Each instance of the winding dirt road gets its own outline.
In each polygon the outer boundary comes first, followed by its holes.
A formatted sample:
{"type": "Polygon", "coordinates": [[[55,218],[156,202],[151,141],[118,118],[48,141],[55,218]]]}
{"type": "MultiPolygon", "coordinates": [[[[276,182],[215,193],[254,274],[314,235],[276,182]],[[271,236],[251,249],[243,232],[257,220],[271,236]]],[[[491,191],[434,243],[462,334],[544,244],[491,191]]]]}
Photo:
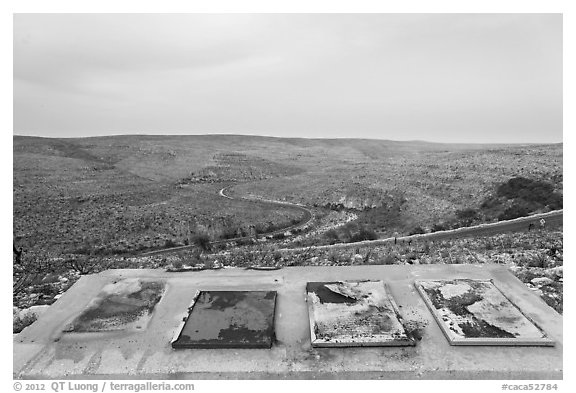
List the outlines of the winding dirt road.
{"type": "MultiPolygon", "coordinates": [[[[275,231],[266,232],[258,235],[258,237],[264,237],[271,236],[289,231],[306,226],[313,218],[313,214],[311,210],[302,205],[285,202],[266,200],[243,198],[235,198],[225,194],[225,190],[233,186],[228,186],[223,188],[219,191],[219,195],[225,198],[233,200],[237,199],[264,204],[282,207],[285,208],[287,207],[299,210],[304,213],[304,218],[300,222],[275,231]]],[[[237,240],[246,239],[249,237],[243,237],[239,238],[212,242],[215,244],[237,240]]]]}
{"type": "MultiPolygon", "coordinates": [[[[509,232],[519,232],[529,230],[529,226],[536,228],[540,227],[540,222],[543,218],[546,226],[554,226],[563,225],[563,210],[559,210],[510,220],[487,224],[482,224],[471,227],[465,227],[452,230],[442,231],[431,233],[389,238],[352,243],[346,243],[312,247],[315,249],[324,249],[345,248],[363,246],[374,246],[388,244],[397,241],[402,241],[406,242],[414,240],[437,240],[473,236],[484,236],[494,234],[509,232]]],[[[238,199],[264,204],[293,208],[304,212],[304,219],[298,223],[278,230],[256,235],[260,238],[272,236],[306,226],[313,219],[313,213],[307,208],[303,206],[286,202],[271,201],[245,198],[235,198],[225,193],[226,190],[233,186],[227,186],[218,191],[218,195],[231,200],[238,199]]],[[[152,251],[141,254],[143,256],[159,254],[188,249],[195,247],[194,245],[189,245],[152,251]]],[[[210,242],[213,245],[249,239],[251,237],[241,237],[237,238],[227,239],[210,242]]],[[[299,249],[290,249],[293,251],[299,249]]]]}
{"type": "MultiPolygon", "coordinates": [[[[287,202],[272,201],[237,197],[236,198],[226,194],[225,191],[233,186],[227,186],[218,191],[218,195],[229,200],[235,200],[235,199],[248,201],[260,204],[272,205],[284,208],[290,208],[298,210],[304,213],[304,217],[300,222],[274,231],[258,234],[256,238],[260,238],[272,236],[304,227],[313,219],[313,214],[311,210],[301,205],[294,204],[287,202]]],[[[187,245],[146,252],[141,254],[141,256],[147,256],[160,254],[189,249],[195,247],[195,245],[187,245]]],[[[220,240],[210,242],[211,245],[214,245],[251,239],[249,236],[220,240]]]]}

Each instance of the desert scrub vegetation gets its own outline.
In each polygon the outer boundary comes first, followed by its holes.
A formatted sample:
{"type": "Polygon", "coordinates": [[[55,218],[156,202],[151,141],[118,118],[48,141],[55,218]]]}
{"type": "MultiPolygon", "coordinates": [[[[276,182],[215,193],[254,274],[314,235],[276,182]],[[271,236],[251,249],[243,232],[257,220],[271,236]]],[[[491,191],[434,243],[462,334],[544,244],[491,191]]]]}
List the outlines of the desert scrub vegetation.
{"type": "Polygon", "coordinates": [[[562,195],[554,191],[554,186],[548,182],[529,179],[522,177],[515,177],[504,183],[497,188],[497,195],[511,199],[519,199],[529,203],[531,202],[541,206],[546,206],[553,210],[562,208],[562,195]]]}
{"type": "Polygon", "coordinates": [[[519,200],[497,195],[497,188],[515,178],[530,179],[533,183],[544,182],[551,184],[555,193],[561,195],[563,186],[562,169],[562,145],[506,146],[465,146],[460,148],[445,146],[420,150],[415,144],[413,151],[391,151],[375,145],[370,147],[362,146],[358,155],[344,164],[338,158],[322,156],[324,162],[314,164],[323,169],[294,175],[289,183],[277,178],[238,186],[235,190],[240,194],[257,194],[270,198],[320,206],[345,208],[358,214],[359,222],[388,237],[394,232],[407,233],[418,225],[428,230],[436,223],[444,223],[451,228],[459,220],[477,222],[494,221],[512,203],[519,200]],[[497,209],[485,212],[481,206],[484,201],[494,195],[499,199],[497,209]],[[468,208],[478,212],[476,217],[456,216],[457,211],[465,212],[468,208]]]}
{"type": "Polygon", "coordinates": [[[14,158],[14,200],[13,209],[15,241],[26,249],[66,253],[84,253],[84,238],[96,240],[102,254],[117,254],[165,248],[171,245],[183,245],[190,242],[193,235],[200,232],[209,234],[213,240],[247,235],[249,225],[262,232],[276,228],[286,227],[303,218],[303,213],[297,210],[241,200],[227,200],[217,196],[220,185],[198,184],[183,188],[164,182],[150,182],[116,169],[95,170],[81,166],[77,159],[52,158],[44,162],[42,156],[29,157],[24,154],[14,158]],[[66,164],[61,168],[60,161],[66,164]]]}
{"type": "MultiPolygon", "coordinates": [[[[492,194],[483,201],[480,207],[484,215],[489,219],[507,220],[529,215],[530,213],[561,209],[563,206],[563,199],[561,189],[556,190],[553,184],[546,181],[521,177],[514,177],[498,185],[494,193],[492,194]]],[[[557,176],[558,181],[561,181],[561,177],[557,176]]]]}
{"type": "MultiPolygon", "coordinates": [[[[176,136],[159,138],[152,136],[123,136],[82,139],[53,139],[14,136],[13,207],[15,241],[28,249],[56,252],[74,252],[85,236],[102,241],[102,253],[117,254],[165,248],[168,241],[178,245],[191,244],[191,228],[208,233],[212,240],[237,237],[251,224],[259,233],[286,226],[302,217],[298,211],[244,200],[231,200],[215,197],[221,188],[235,182],[234,195],[299,203],[356,215],[358,224],[385,236],[395,232],[408,233],[417,226],[427,230],[450,219],[476,222],[524,214],[536,203],[546,202],[543,208],[554,208],[559,202],[558,197],[546,198],[549,187],[537,182],[549,182],[558,196],[562,194],[562,145],[503,146],[451,145],[357,140],[339,141],[230,136],[176,136]],[[530,179],[528,186],[540,191],[536,201],[516,189],[516,184],[499,196],[497,188],[514,178],[530,179]],[[487,210],[489,218],[480,205],[491,196],[495,196],[498,207],[487,210]],[[477,217],[457,216],[457,212],[475,208],[477,217]]],[[[527,185],[520,183],[520,190],[527,185]]]]}
{"type": "Polygon", "coordinates": [[[331,245],[339,243],[352,243],[370,240],[376,240],[379,236],[375,231],[360,223],[355,221],[356,215],[343,213],[344,220],[336,225],[327,225],[317,224],[317,227],[309,232],[291,239],[280,244],[284,246],[293,248],[326,245],[331,245]]]}
{"type": "MultiPolygon", "coordinates": [[[[200,250],[195,250],[185,255],[179,254],[166,256],[146,257],[121,256],[75,255],[71,254],[57,255],[33,251],[23,252],[19,263],[14,263],[13,276],[13,306],[23,310],[33,306],[48,305],[53,303],[83,275],[96,273],[109,269],[141,269],[148,268],[152,269],[163,268],[177,264],[192,263],[197,264],[204,261],[200,250]]],[[[205,260],[206,266],[213,267],[213,260],[205,260]]]]}
{"type": "Polygon", "coordinates": [[[478,207],[468,207],[456,210],[453,214],[449,214],[429,227],[418,225],[409,230],[407,234],[434,232],[471,226],[486,223],[513,219],[528,216],[535,213],[542,213],[554,210],[562,209],[563,205],[561,190],[555,190],[553,184],[545,181],[530,179],[522,177],[515,177],[496,185],[493,193],[486,197],[478,207]]]}
{"type": "MultiPolygon", "coordinates": [[[[89,270],[94,273],[107,269],[135,268],[165,269],[173,272],[194,270],[215,269],[226,267],[251,268],[279,268],[291,266],[399,265],[428,264],[502,264],[559,313],[563,313],[563,239],[562,228],[554,229],[539,229],[526,232],[430,241],[401,241],[381,246],[351,245],[319,249],[311,245],[303,249],[279,249],[277,245],[259,242],[224,250],[208,252],[198,247],[171,254],[146,256],[99,256],[88,260],[89,270]]],[[[14,270],[13,306],[23,309],[36,305],[51,304],[87,271],[85,267],[76,268],[70,261],[75,260],[85,262],[84,256],[72,255],[59,256],[24,253],[20,263],[14,270]]]]}
{"type": "Polygon", "coordinates": [[[276,245],[256,244],[212,254],[207,254],[205,258],[223,266],[246,267],[254,266],[269,267],[298,266],[335,266],[373,264],[379,265],[446,264],[488,264],[493,263],[505,265],[523,282],[542,297],[544,301],[561,314],[563,310],[563,238],[562,227],[555,229],[539,229],[527,232],[500,234],[496,235],[429,241],[424,240],[402,241],[379,246],[359,246],[352,243],[348,247],[320,248],[312,246],[301,249],[278,249],[276,245]]]}
{"type": "Polygon", "coordinates": [[[54,255],[23,252],[13,263],[13,332],[17,333],[36,320],[37,314],[28,308],[32,306],[44,306],[52,304],[59,297],[79,278],[79,273],[65,267],[63,258],[54,255]]]}
{"type": "MultiPolygon", "coordinates": [[[[359,242],[367,240],[374,240],[378,239],[378,235],[373,230],[361,225],[356,222],[349,222],[337,228],[334,228],[324,233],[324,237],[328,242],[325,244],[344,243],[350,243],[359,242]]],[[[318,242],[316,242],[317,246],[318,242]]]]}
{"type": "Polygon", "coordinates": [[[383,237],[452,228],[557,208],[561,203],[563,144],[520,146],[449,145],[411,142],[349,140],[345,141],[228,136],[125,136],[67,139],[13,137],[13,230],[15,243],[27,250],[14,269],[14,302],[25,306],[51,301],[82,274],[95,273],[106,268],[165,268],[169,266],[216,268],[223,266],[272,266],[340,264],[501,263],[515,267],[517,275],[561,310],[561,265],[554,266],[562,256],[561,243],[554,254],[546,244],[535,248],[541,234],[549,243],[548,232],[562,239],[561,232],[546,231],[498,237],[391,245],[372,249],[355,247],[331,252],[314,249],[318,245],[372,238],[375,232],[383,237]],[[323,214],[309,231],[291,236],[278,235],[273,246],[247,240],[231,250],[203,249],[199,257],[194,249],[182,254],[138,258],[131,254],[178,245],[194,245],[194,235],[207,234],[211,240],[251,235],[251,230],[262,231],[285,227],[302,218],[301,211],[260,202],[217,197],[219,190],[235,181],[234,195],[304,204],[323,214]],[[304,247],[304,251],[281,250],[277,247],[304,247]]]}
{"type": "Polygon", "coordinates": [[[36,313],[30,312],[24,313],[17,307],[13,307],[13,333],[18,333],[22,331],[26,327],[36,321],[37,317],[36,313]]]}

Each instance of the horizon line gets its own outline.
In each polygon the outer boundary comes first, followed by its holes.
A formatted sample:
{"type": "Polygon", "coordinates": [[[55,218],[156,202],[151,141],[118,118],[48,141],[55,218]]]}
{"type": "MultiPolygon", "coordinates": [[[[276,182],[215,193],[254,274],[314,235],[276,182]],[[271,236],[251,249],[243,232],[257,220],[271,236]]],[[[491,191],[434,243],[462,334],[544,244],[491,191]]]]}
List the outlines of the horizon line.
{"type": "Polygon", "coordinates": [[[222,133],[192,134],[164,134],[142,133],[129,133],[127,134],[110,134],[83,136],[66,137],[52,136],[44,136],[28,134],[13,134],[13,137],[27,137],[51,139],[82,139],[95,138],[118,137],[219,137],[248,137],[263,138],[286,139],[317,140],[354,140],[400,142],[407,143],[451,144],[457,145],[546,145],[563,144],[563,141],[557,142],[463,142],[457,141],[445,142],[425,140],[420,139],[404,140],[385,138],[366,138],[340,137],[336,136],[332,137],[274,136],[273,135],[247,134],[222,133]]]}

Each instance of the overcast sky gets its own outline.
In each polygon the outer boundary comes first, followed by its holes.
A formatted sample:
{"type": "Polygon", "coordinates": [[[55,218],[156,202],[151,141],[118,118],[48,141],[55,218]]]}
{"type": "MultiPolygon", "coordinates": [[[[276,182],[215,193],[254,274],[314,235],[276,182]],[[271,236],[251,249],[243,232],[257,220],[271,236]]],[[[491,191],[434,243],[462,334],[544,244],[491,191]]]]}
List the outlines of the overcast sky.
{"type": "Polygon", "coordinates": [[[14,134],[65,137],[116,134],[247,134],[302,137],[343,137],[450,142],[562,142],[562,18],[560,14],[230,14],[17,14],[14,19],[14,134]]]}

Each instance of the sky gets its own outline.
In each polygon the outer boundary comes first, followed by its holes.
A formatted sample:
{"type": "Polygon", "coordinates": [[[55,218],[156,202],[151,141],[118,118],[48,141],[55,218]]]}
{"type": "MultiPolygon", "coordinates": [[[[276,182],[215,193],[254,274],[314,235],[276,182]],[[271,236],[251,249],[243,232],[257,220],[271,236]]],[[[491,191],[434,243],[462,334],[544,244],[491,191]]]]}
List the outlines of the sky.
{"type": "Polygon", "coordinates": [[[13,84],[13,134],[61,137],[131,134],[240,134],[319,138],[366,138],[444,142],[501,143],[562,143],[562,14],[14,14],[13,84]]]}

